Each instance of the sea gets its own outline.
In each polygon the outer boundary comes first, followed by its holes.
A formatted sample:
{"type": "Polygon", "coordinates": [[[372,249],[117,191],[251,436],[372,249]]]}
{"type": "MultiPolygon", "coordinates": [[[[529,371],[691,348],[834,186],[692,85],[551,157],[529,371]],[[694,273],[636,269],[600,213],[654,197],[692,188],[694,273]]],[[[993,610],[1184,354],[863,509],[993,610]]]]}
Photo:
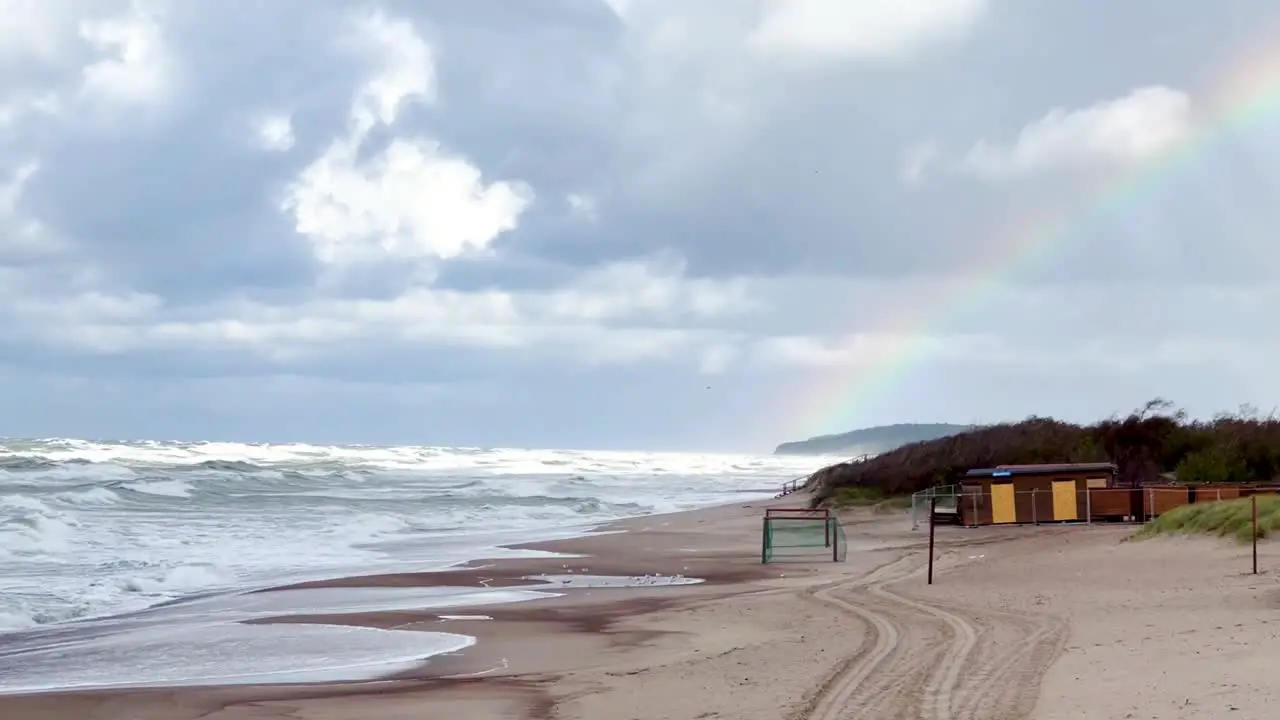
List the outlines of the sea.
{"type": "Polygon", "coordinates": [[[253,593],[247,591],[300,581],[371,573],[436,570],[475,560],[539,555],[505,547],[531,541],[580,536],[611,520],[774,496],[781,484],[834,461],[828,457],[468,448],[343,446],[45,439],[0,441],[0,692],[265,681],[298,682],[365,679],[413,666],[427,656],[466,648],[475,640],[465,635],[292,624],[250,625],[239,621],[275,614],[348,612],[412,608],[464,608],[547,597],[541,590],[454,588],[360,588],[253,593]]]}

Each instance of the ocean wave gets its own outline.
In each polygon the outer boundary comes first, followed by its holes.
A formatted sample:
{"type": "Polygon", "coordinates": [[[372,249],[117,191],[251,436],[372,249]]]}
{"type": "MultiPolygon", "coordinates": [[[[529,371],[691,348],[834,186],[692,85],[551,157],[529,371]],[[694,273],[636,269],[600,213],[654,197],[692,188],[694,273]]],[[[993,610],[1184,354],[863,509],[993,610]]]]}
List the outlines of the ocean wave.
{"type": "Polygon", "coordinates": [[[498,554],[497,546],[534,540],[618,518],[683,509],[762,494],[807,471],[805,458],[467,448],[280,445],[222,443],[102,442],[68,439],[0,442],[0,631],[85,617],[132,611],[195,593],[395,567],[431,568],[498,554]]]}

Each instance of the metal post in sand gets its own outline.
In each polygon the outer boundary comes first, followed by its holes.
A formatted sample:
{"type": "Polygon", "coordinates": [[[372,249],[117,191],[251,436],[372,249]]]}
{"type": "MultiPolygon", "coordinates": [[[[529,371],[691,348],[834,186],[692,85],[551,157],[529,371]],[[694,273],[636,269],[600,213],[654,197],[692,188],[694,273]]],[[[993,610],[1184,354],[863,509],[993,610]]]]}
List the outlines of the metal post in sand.
{"type": "Polygon", "coordinates": [[[829,544],[832,549],[832,562],[839,562],[839,544],[837,538],[836,528],[837,518],[831,517],[827,519],[828,534],[830,539],[829,544]]]}
{"type": "Polygon", "coordinates": [[[762,564],[767,564],[769,559],[770,543],[769,533],[770,529],[770,524],[769,519],[766,515],[762,522],[762,533],[761,560],[762,564]]]}
{"type": "Polygon", "coordinates": [[[1252,574],[1258,574],[1258,557],[1257,553],[1258,537],[1258,521],[1257,498],[1256,494],[1251,496],[1252,526],[1252,574]]]}
{"type": "Polygon", "coordinates": [[[935,515],[937,499],[931,497],[929,515],[929,551],[927,577],[927,585],[933,585],[934,565],[935,531],[935,515]]]}

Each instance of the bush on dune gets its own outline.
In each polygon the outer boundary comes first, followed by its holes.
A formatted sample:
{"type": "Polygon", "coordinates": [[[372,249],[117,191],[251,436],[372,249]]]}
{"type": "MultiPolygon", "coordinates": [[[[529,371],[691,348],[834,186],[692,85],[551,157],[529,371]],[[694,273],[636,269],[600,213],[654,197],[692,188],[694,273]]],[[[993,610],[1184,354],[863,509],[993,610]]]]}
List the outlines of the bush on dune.
{"type": "Polygon", "coordinates": [[[1234,483],[1269,482],[1280,476],[1280,419],[1274,415],[1262,417],[1250,406],[1206,421],[1192,420],[1165,400],[1155,399],[1125,417],[1113,417],[1087,426],[1041,417],[1031,417],[1020,422],[985,426],[957,435],[906,445],[862,462],[840,463],[815,472],[805,486],[815,491],[815,505],[836,498],[838,492],[875,490],[881,498],[907,494],[937,485],[954,484],[969,469],[1006,464],[1082,462],[1112,462],[1118,466],[1120,483],[1152,483],[1165,473],[1176,473],[1179,481],[1193,483],[1234,483]]]}
{"type": "MultiPolygon", "coordinates": [[[[1249,542],[1252,538],[1252,498],[1241,499],[1186,505],[1173,509],[1148,522],[1133,536],[1136,540],[1162,535],[1201,534],[1233,538],[1241,542],[1249,542]]],[[[1280,497],[1260,494],[1257,498],[1258,522],[1258,538],[1266,537],[1280,526],[1280,497]]]]}

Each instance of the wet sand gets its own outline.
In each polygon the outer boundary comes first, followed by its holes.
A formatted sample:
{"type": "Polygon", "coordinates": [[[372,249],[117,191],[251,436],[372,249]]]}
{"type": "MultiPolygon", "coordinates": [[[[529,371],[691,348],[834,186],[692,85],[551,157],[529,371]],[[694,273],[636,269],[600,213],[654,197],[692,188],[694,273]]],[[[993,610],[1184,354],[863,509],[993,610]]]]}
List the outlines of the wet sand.
{"type": "MultiPolygon", "coordinates": [[[[611,720],[948,719],[1272,718],[1266,707],[1280,698],[1267,673],[1280,659],[1275,577],[1246,575],[1248,550],[1221,540],[1185,539],[1124,542],[1132,527],[1049,526],[1008,528],[940,528],[936,585],[924,585],[926,532],[912,532],[907,517],[854,512],[844,516],[850,551],[846,562],[759,563],[760,518],[766,505],[803,503],[792,498],[625,521],[614,527],[624,532],[535,545],[540,549],[588,557],[509,560],[449,572],[345,578],[307,586],[518,586],[530,575],[676,576],[705,578],[700,585],[567,589],[556,599],[483,607],[277,618],[260,622],[307,622],[455,632],[477,636],[478,645],[385,681],[343,684],[72,692],[0,697],[0,720],[184,720],[502,718],[611,720]],[[441,615],[483,615],[492,619],[442,620],[441,615]]],[[[1280,569],[1280,549],[1263,544],[1262,567],[1280,569]]]]}

